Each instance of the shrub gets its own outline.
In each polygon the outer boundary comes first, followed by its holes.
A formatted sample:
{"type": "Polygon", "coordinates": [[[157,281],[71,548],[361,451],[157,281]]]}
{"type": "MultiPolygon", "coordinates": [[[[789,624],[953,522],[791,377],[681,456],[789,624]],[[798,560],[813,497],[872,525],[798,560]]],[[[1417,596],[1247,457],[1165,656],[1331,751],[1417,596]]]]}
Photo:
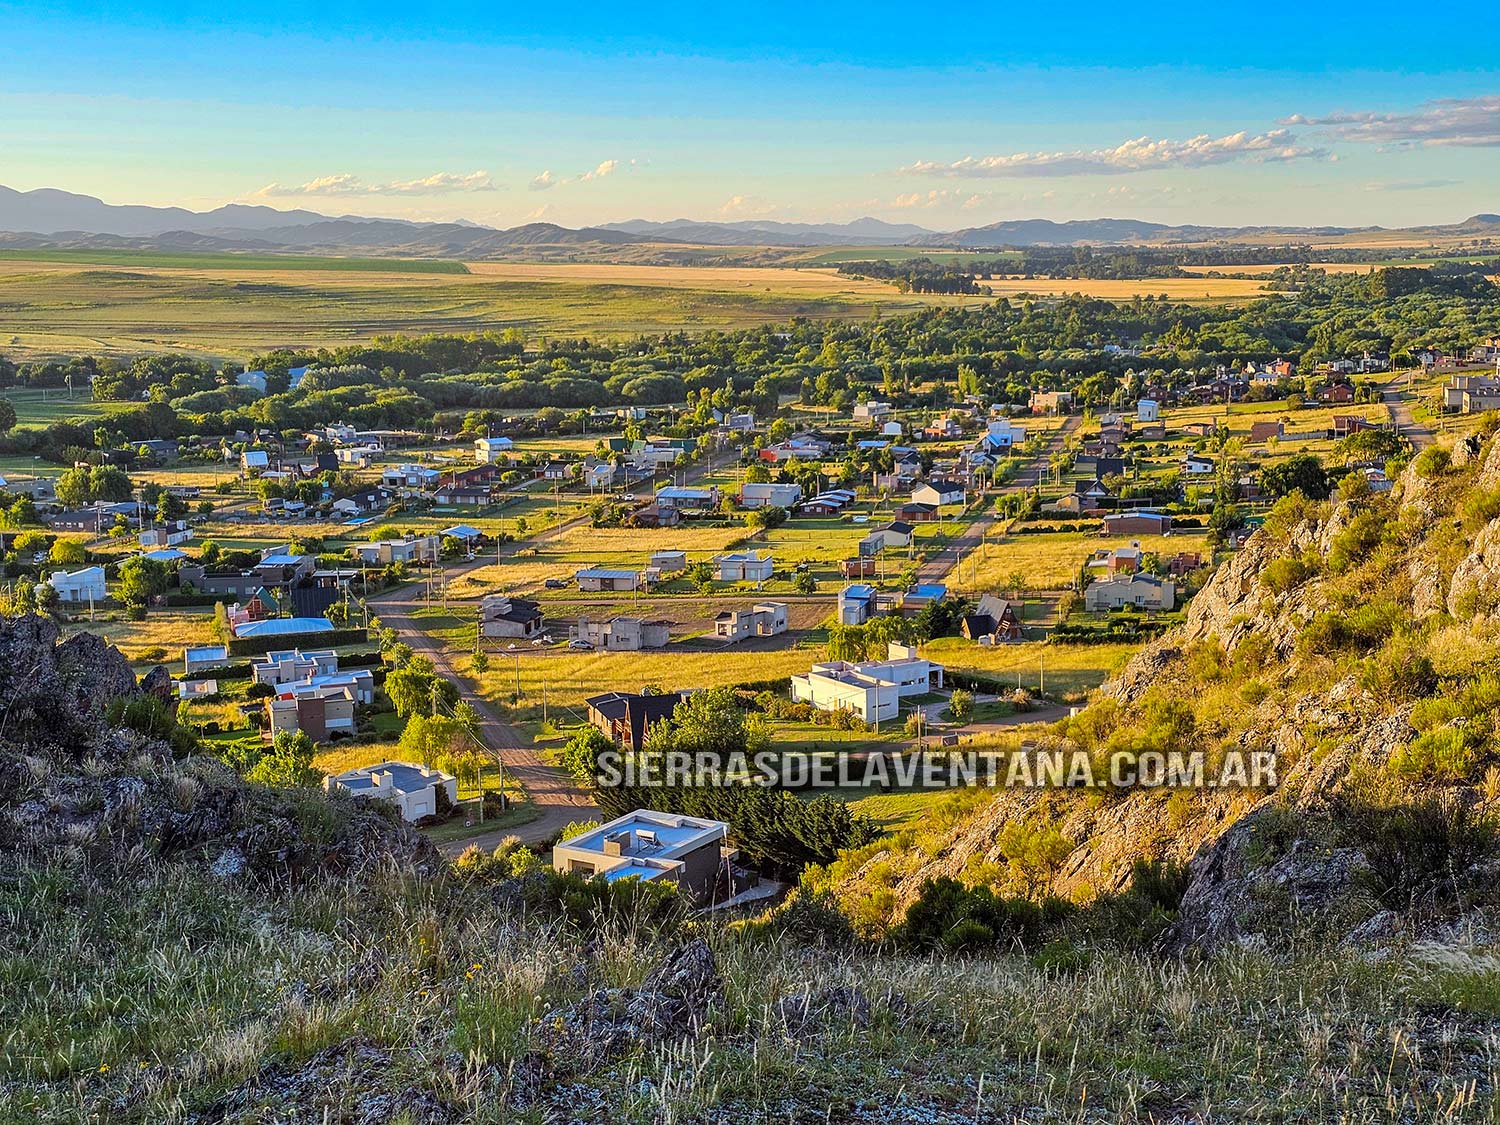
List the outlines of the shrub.
{"type": "Polygon", "coordinates": [[[1428,480],[1436,479],[1446,473],[1451,465],[1451,456],[1448,450],[1435,446],[1430,446],[1417,455],[1411,462],[1413,470],[1419,477],[1428,480]]]}
{"type": "Polygon", "coordinates": [[[1470,804],[1455,797],[1431,797],[1416,803],[1389,807],[1344,803],[1336,807],[1336,820],[1346,835],[1363,850],[1371,866],[1370,880],[1380,901],[1392,909],[1407,910],[1423,902],[1446,903],[1459,898],[1458,877],[1497,852],[1497,829],[1470,804]]]}
{"type": "Polygon", "coordinates": [[[943,949],[954,952],[979,950],[1013,942],[1026,946],[1037,943],[1046,928],[1073,912],[1072,905],[1053,897],[1038,903],[1026,899],[1001,897],[987,887],[967,887],[952,878],[942,877],[925,882],[901,925],[891,935],[898,946],[916,950],[943,949]]]}
{"type": "Polygon", "coordinates": [[[1303,557],[1282,557],[1274,560],[1264,567],[1259,576],[1260,582],[1274,593],[1280,595],[1285,594],[1301,585],[1316,574],[1316,567],[1312,565],[1303,557]]]}
{"type": "Polygon", "coordinates": [[[1435,778],[1443,780],[1468,780],[1474,775],[1480,763],[1480,747],[1475,736],[1468,728],[1442,727],[1421,734],[1411,742],[1397,749],[1391,756],[1389,764],[1392,771],[1409,778],[1435,778]]]}

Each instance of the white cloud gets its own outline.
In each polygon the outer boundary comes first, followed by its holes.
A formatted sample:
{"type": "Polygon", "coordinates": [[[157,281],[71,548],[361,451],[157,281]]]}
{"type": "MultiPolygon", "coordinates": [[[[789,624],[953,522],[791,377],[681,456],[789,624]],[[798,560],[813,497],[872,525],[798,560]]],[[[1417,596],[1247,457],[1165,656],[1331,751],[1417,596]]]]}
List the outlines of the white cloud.
{"type": "Polygon", "coordinates": [[[497,191],[489,172],[477,171],[465,174],[439,172],[420,179],[371,184],[366,184],[357,176],[347,173],[319,177],[299,185],[270,184],[252,194],[256,197],[320,197],[421,196],[475,192],[497,191]]]}
{"type": "Polygon", "coordinates": [[[559,178],[550,170],[545,170],[532,179],[528,185],[529,190],[537,191],[548,190],[555,187],[598,180],[610,176],[622,168],[634,168],[638,162],[633,159],[624,164],[616,159],[608,159],[601,162],[594,168],[574,176],[559,178]]]}
{"type": "Polygon", "coordinates": [[[742,195],[737,194],[731,197],[718,208],[717,214],[723,217],[765,217],[777,214],[783,209],[763,197],[742,195]]]}
{"type": "Polygon", "coordinates": [[[1318,128],[1336,140],[1360,143],[1469,147],[1490,147],[1500,145],[1500,93],[1468,98],[1440,99],[1424,103],[1414,110],[1396,113],[1342,112],[1319,116],[1296,114],[1283,120],[1282,124],[1318,128]]]}
{"type": "Polygon", "coordinates": [[[962,190],[946,189],[935,189],[924,193],[920,192],[904,193],[896,196],[888,205],[893,209],[927,209],[946,206],[969,210],[979,206],[987,200],[987,196],[962,190]]]}
{"type": "Polygon", "coordinates": [[[1405,192],[1430,190],[1459,185],[1462,181],[1450,179],[1429,179],[1425,180],[1379,181],[1367,183],[1364,189],[1369,192],[1405,192]]]}
{"type": "Polygon", "coordinates": [[[1204,134],[1181,141],[1142,137],[1129,140],[1113,148],[968,157],[952,162],[920,161],[899,169],[905,174],[971,178],[1003,178],[1114,175],[1174,168],[1191,168],[1242,161],[1262,164],[1328,157],[1325,150],[1300,146],[1288,129],[1279,129],[1257,134],[1242,131],[1217,138],[1204,134]]]}

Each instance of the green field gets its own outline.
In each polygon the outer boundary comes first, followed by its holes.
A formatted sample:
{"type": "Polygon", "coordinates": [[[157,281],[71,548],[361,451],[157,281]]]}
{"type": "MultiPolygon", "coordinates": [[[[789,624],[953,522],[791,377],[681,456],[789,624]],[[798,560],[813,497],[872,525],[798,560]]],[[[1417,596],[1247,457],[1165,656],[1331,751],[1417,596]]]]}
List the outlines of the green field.
{"type": "Polygon", "coordinates": [[[322,271],[433,274],[468,274],[468,267],[461,261],[430,259],[391,259],[262,254],[188,253],[136,250],[88,249],[39,249],[35,250],[0,250],[0,261],[47,262],[80,265],[103,265],[166,269],[222,269],[278,271],[322,271]]]}
{"type": "Polygon", "coordinates": [[[129,407],[135,404],[112,402],[96,402],[89,397],[89,387],[76,388],[71,399],[66,388],[55,388],[44,390],[7,389],[2,395],[16,409],[19,427],[43,427],[59,421],[89,421],[129,407]]]}

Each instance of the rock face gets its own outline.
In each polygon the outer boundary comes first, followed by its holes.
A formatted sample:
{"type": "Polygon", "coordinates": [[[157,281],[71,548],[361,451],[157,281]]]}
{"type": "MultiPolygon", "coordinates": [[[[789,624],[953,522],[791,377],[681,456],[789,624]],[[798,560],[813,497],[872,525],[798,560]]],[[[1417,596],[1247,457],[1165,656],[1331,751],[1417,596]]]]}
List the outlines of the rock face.
{"type": "Polygon", "coordinates": [[[696,1034],[706,1023],[711,1007],[722,997],[723,985],[713,952],[703,940],[697,938],[674,950],[648,977],[640,989],[600,989],[575,1004],[547,1013],[541,1021],[542,1032],[555,1062],[565,1067],[581,1062],[594,1063],[613,1057],[637,1045],[678,1041],[696,1034]]]}
{"type": "MultiPolygon", "coordinates": [[[[1278,594],[1261,581],[1268,563],[1283,557],[1313,557],[1324,562],[1361,510],[1351,503],[1316,508],[1295,527],[1258,531],[1217,569],[1190,604],[1183,625],[1143,648],[1114,679],[1100,688],[1094,707],[1115,705],[1124,713],[1162,706],[1204,690],[1202,675],[1193,671],[1195,646],[1216,645],[1232,658],[1249,637],[1263,640],[1271,656],[1252,693],[1236,693],[1235,672],[1217,680],[1202,747],[1275,752],[1279,775],[1274,792],[1225,789],[1084,791],[1005,788],[954,825],[924,838],[921,849],[893,846],[864,860],[852,877],[857,893],[878,885],[900,916],[929,879],[943,876],[1061,895],[1081,902],[1128,886],[1136,859],[1154,859],[1186,866],[1187,890],[1166,941],[1177,952],[1269,940],[1298,924],[1318,926],[1333,936],[1390,929],[1370,921],[1382,911],[1369,877],[1386,844],[1360,834],[1378,830],[1378,815],[1370,812],[1372,778],[1404,788],[1387,770],[1392,757],[1414,740],[1410,704],[1372,696],[1360,671],[1298,650],[1306,625],[1320,613],[1346,613],[1352,610],[1348,577],[1321,572],[1278,594]],[[1053,851],[1040,877],[1027,870],[1016,840],[1047,839],[1053,851]],[[1309,670],[1329,673],[1326,682],[1298,674],[1309,670]]],[[[1427,481],[1409,470],[1401,478],[1385,551],[1399,545],[1407,554],[1390,560],[1392,579],[1376,593],[1405,604],[1415,622],[1443,612],[1460,619],[1500,610],[1500,518],[1481,529],[1450,579],[1450,522],[1465,486],[1500,488],[1499,437],[1487,447],[1466,445],[1467,466],[1427,481]],[[1437,525],[1444,534],[1429,544],[1426,537],[1437,525]]],[[[1075,749],[1060,733],[1040,736],[1042,749],[1075,749]]],[[[1434,921],[1402,917],[1397,928],[1409,933],[1434,921]]]]}
{"type": "Polygon", "coordinates": [[[16,618],[0,618],[0,740],[23,744],[44,741],[62,742],[81,739],[87,730],[97,724],[99,715],[114,699],[137,693],[135,678],[124,655],[95,635],[81,632],[58,645],[58,628],[51,620],[34,615],[16,618]]]}
{"type": "Polygon", "coordinates": [[[1476,537],[1469,552],[1459,563],[1452,577],[1446,600],[1447,611],[1453,617],[1463,619],[1473,616],[1476,612],[1493,613],[1497,607],[1496,593],[1500,586],[1500,517],[1483,527],[1476,537]]]}
{"type": "MultiPolygon", "coordinates": [[[[111,863],[137,849],[168,860],[200,864],[217,876],[281,881],[324,874],[341,875],[397,860],[420,872],[434,872],[442,863],[432,844],[380,802],[248,785],[216,758],[199,754],[177,761],[168,745],[133,730],[108,726],[104,713],[113,701],[142,694],[129,664],[119,651],[93,634],[81,633],[59,644],[57,627],[48,619],[32,616],[0,620],[0,864],[9,856],[39,856],[66,851],[98,863],[111,863]]],[[[144,682],[159,684],[166,670],[158,668],[144,682]]]]}

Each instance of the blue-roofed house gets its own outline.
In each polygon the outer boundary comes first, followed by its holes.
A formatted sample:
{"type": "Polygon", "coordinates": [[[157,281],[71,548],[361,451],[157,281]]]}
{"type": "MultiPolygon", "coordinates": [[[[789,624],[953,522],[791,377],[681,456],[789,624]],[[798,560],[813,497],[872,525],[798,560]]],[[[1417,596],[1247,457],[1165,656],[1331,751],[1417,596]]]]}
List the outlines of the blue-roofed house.
{"type": "Polygon", "coordinates": [[[307,366],[288,368],[288,384],[289,390],[297,390],[300,386],[303,380],[311,368],[307,366]]]}
{"type": "Polygon", "coordinates": [[[249,388],[264,396],[267,390],[267,377],[265,372],[260,370],[241,372],[235,378],[236,385],[249,388]]]}
{"type": "Polygon", "coordinates": [[[442,790],[449,806],[457,803],[457,780],[443,771],[411,763],[388,761],[376,765],[358,768],[324,778],[327,792],[345,792],[358,796],[386,800],[396,805],[405,821],[414,822],[438,815],[442,803],[437,791],[442,790]]]}
{"type": "Polygon", "coordinates": [[[184,649],[184,672],[189,675],[195,672],[227,666],[231,662],[227,646],[222,645],[188,647],[184,649]]]}
{"type": "Polygon", "coordinates": [[[863,624],[872,614],[876,591],[872,585],[861,583],[847,585],[838,595],[838,622],[842,625],[854,625],[863,624]]]}

